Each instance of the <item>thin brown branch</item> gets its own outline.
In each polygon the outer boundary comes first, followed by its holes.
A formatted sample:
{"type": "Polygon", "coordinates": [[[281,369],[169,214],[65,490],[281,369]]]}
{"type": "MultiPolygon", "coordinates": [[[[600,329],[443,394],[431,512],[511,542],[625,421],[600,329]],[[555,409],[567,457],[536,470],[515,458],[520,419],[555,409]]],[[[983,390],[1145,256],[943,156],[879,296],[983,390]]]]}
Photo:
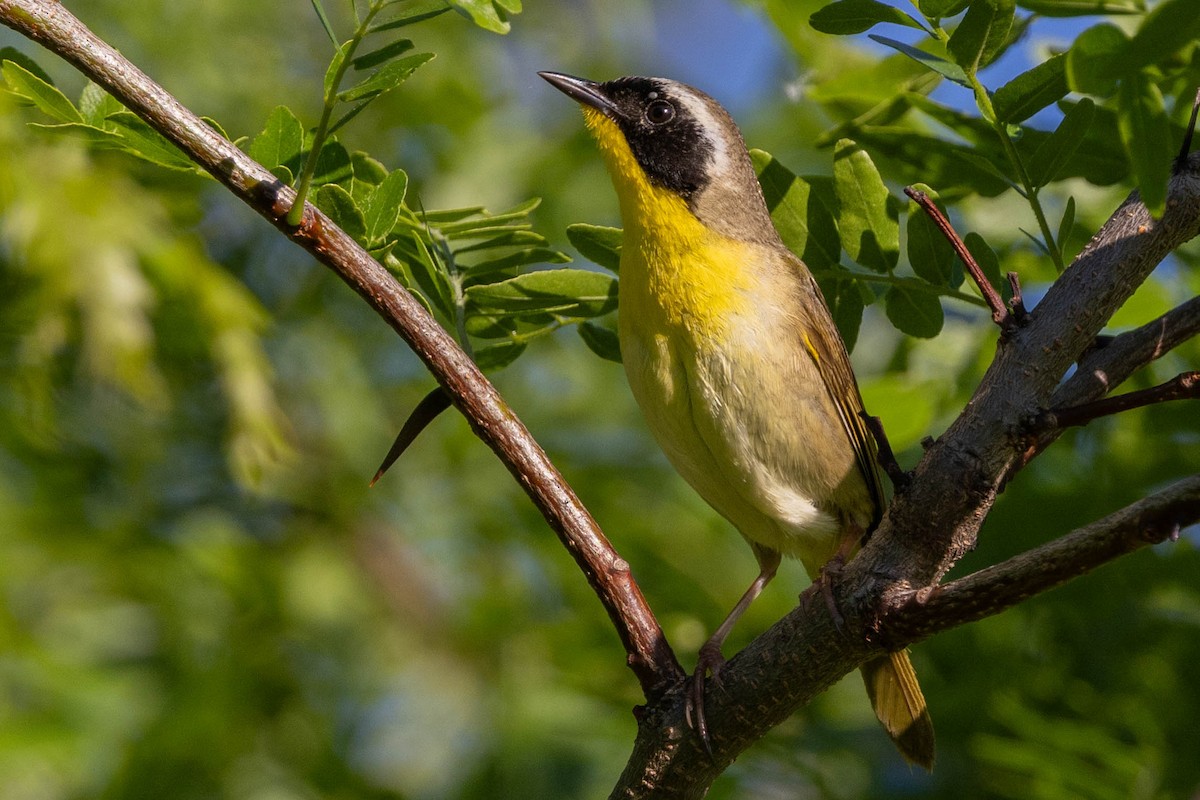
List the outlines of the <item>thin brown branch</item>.
{"type": "Polygon", "coordinates": [[[937,226],[962,261],[967,272],[975,282],[984,300],[992,313],[992,319],[1001,329],[1004,334],[1009,334],[1017,322],[1005,305],[999,293],[986,277],[983,271],[953,227],[948,219],[926,193],[909,186],[904,189],[905,193],[921,207],[937,226]]]}
{"type": "Polygon", "coordinates": [[[1101,519],[1033,550],[944,585],[912,591],[886,611],[882,624],[890,641],[912,643],[944,630],[991,616],[1139,549],[1177,537],[1181,528],[1200,522],[1200,473],[1189,477],[1101,519]]]}
{"type": "Polygon", "coordinates": [[[1097,346],[1090,348],[1079,361],[1077,370],[1052,396],[1050,406],[1075,405],[1101,397],[1120,385],[1138,369],[1163,356],[1179,345],[1200,334],[1200,295],[1138,328],[1110,338],[1097,340],[1097,346]]]}
{"type": "Polygon", "coordinates": [[[1015,319],[1018,324],[1024,324],[1028,319],[1029,315],[1024,303],[1022,290],[1018,273],[1009,271],[1006,275],[1011,291],[1012,296],[1009,302],[1009,306],[1015,319]]]}
{"type": "Polygon", "coordinates": [[[1149,405],[1181,399],[1192,399],[1200,397],[1200,372],[1181,373],[1171,380],[1156,386],[1073,406],[1057,407],[1042,412],[1035,420],[1033,425],[1034,429],[1060,429],[1085,425],[1096,419],[1149,405]]]}
{"type": "Polygon", "coordinates": [[[85,26],[55,0],[0,0],[0,22],[62,57],[119,100],[273,225],[338,275],[379,313],[419,356],[479,436],[495,452],[536,505],[585,574],[609,614],[627,652],[628,663],[651,699],[682,679],[683,672],[629,570],[557,469],[490,383],[452,339],[378,262],[315,207],[307,205],[302,224],[296,229],[284,220],[295,193],[212,129],[85,26]]]}

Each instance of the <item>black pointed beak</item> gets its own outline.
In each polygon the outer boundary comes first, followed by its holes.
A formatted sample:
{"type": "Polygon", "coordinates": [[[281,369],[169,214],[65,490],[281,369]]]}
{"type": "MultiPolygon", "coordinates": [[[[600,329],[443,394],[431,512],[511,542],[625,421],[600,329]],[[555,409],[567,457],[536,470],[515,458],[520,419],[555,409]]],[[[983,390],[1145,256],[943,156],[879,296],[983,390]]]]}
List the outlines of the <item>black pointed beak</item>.
{"type": "Polygon", "coordinates": [[[619,118],[623,116],[620,110],[606,94],[597,82],[560,73],[549,71],[538,71],[539,75],[556,88],[579,103],[593,107],[612,118],[619,118]]]}

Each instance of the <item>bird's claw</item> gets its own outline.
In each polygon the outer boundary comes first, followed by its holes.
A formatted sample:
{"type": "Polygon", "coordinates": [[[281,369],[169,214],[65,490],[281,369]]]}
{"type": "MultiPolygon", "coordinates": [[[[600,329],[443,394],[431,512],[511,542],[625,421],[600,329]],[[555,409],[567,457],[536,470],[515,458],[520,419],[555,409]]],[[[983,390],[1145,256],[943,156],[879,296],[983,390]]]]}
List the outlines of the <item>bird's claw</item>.
{"type": "Polygon", "coordinates": [[[688,724],[698,735],[706,752],[711,758],[713,751],[704,706],[705,684],[710,674],[712,685],[720,686],[720,672],[725,660],[718,646],[710,641],[702,647],[699,653],[697,665],[688,691],[685,709],[685,716],[688,724]]]}

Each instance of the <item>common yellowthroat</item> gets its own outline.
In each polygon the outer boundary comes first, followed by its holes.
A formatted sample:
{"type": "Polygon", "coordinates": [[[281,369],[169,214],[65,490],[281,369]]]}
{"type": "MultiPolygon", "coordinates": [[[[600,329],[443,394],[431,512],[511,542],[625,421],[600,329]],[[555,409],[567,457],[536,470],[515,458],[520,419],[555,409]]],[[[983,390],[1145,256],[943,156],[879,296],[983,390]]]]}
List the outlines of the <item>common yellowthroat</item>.
{"type": "MultiPolygon", "coordinates": [[[[541,77],[582,105],[586,124],[597,141],[617,192],[624,229],[620,268],[618,331],[624,366],[632,392],[660,446],[685,480],[744,536],[758,560],[759,574],[701,651],[691,693],[694,724],[707,745],[707,727],[703,717],[704,680],[724,663],[721,648],[734,623],[775,575],[783,555],[798,557],[813,580],[834,556],[850,556],[879,521],[885,503],[872,438],[862,419],[863,404],[848,356],[818,286],[805,264],[786,248],[773,225],[741,134],[729,114],[708,94],[663,78],[628,77],[601,83],[552,72],[540,72],[541,77]]],[[[906,759],[930,769],[935,755],[932,724],[910,660],[904,651],[883,655],[861,667],[872,705],[884,727],[906,759]]]]}

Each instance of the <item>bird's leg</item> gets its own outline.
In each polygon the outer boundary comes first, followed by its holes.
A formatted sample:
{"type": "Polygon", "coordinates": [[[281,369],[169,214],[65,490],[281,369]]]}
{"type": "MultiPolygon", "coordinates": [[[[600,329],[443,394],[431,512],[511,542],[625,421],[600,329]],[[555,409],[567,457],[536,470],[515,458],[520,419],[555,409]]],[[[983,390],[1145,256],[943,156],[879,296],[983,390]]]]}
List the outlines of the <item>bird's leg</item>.
{"type": "Polygon", "coordinates": [[[707,752],[711,755],[712,751],[704,709],[704,692],[706,677],[711,672],[713,682],[719,685],[719,673],[725,662],[721,649],[725,640],[740,617],[774,577],[780,564],[781,556],[779,552],[751,544],[760,565],[759,573],[729,614],[699,651],[697,664],[689,692],[685,709],[688,723],[698,734],[707,752]]]}

